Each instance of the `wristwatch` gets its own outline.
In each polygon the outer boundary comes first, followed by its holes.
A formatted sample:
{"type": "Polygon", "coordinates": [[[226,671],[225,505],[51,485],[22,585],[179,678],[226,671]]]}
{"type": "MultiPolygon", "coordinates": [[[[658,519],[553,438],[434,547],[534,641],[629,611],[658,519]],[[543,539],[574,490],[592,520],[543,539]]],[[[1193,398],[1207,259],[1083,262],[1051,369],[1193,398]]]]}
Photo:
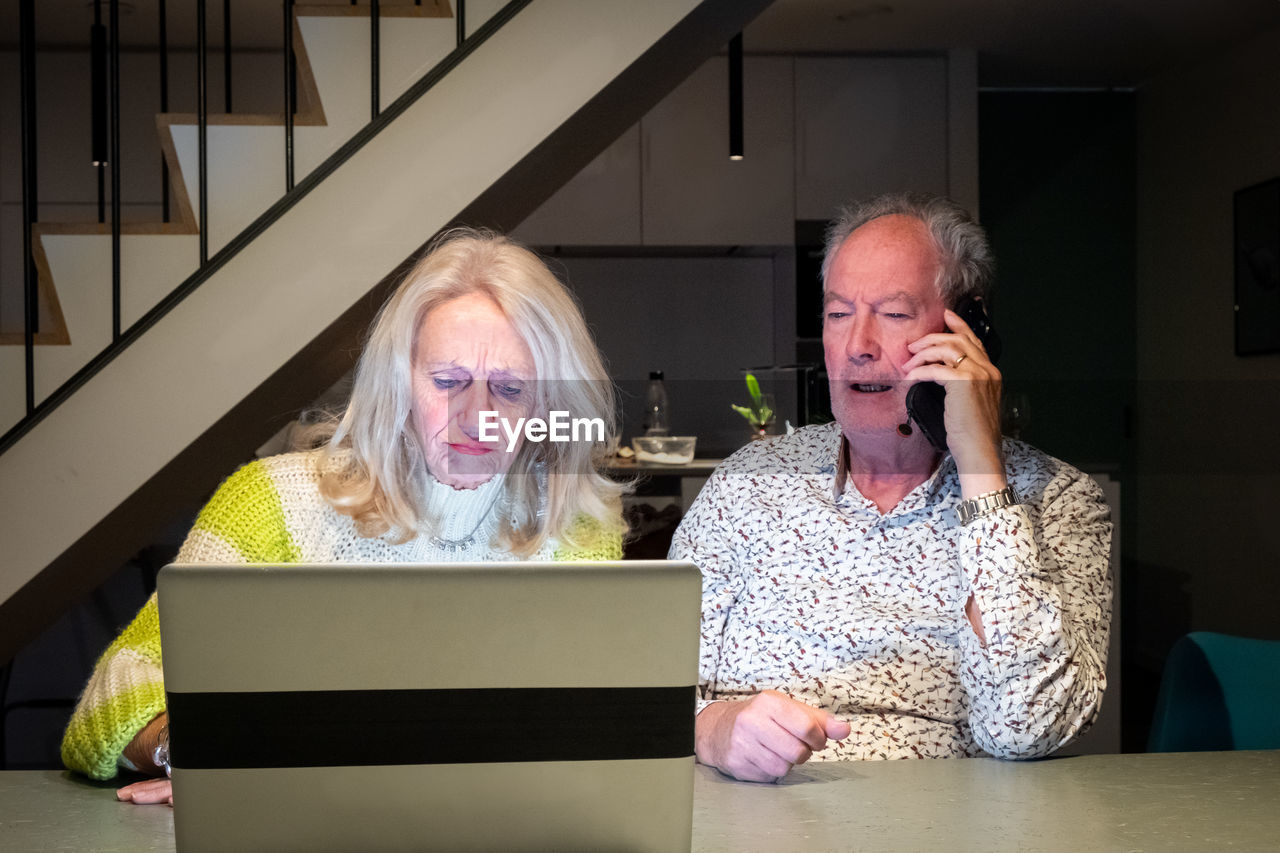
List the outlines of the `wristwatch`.
{"type": "Polygon", "coordinates": [[[982,494],[974,498],[962,500],[955,510],[958,519],[961,525],[966,525],[975,519],[999,509],[1019,504],[1021,500],[1012,486],[1006,488],[982,494]]]}
{"type": "Polygon", "coordinates": [[[153,753],[153,763],[158,767],[163,769],[167,776],[172,776],[172,771],[170,757],[170,749],[169,728],[167,722],[162,727],[158,736],[158,742],[153,753]]]}

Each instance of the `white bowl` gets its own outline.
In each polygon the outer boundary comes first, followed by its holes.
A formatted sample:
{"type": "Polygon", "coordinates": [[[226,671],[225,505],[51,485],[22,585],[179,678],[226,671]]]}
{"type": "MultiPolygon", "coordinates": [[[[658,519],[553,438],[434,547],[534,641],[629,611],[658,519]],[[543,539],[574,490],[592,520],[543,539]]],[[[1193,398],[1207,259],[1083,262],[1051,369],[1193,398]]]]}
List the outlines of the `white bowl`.
{"type": "Polygon", "coordinates": [[[697,436],[642,436],[632,438],[632,447],[635,452],[637,462],[643,462],[678,465],[689,463],[693,460],[697,436]]]}

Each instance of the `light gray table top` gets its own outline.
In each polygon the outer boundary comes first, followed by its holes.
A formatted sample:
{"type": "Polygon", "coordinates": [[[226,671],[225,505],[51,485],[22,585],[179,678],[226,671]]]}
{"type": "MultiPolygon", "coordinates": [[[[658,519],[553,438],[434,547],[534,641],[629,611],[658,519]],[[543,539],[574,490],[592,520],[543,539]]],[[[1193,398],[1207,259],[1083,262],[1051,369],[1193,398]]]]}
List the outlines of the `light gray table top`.
{"type": "Polygon", "coordinates": [[[796,769],[778,786],[738,784],[701,765],[696,768],[694,850],[1083,851],[1157,851],[1280,850],[1280,751],[1170,754],[1096,755],[1027,762],[975,759],[808,764],[796,769]]]}
{"type": "MultiPolygon", "coordinates": [[[[703,766],[696,767],[693,847],[695,851],[786,850],[1177,851],[1280,850],[1280,751],[1259,752],[1090,756],[1020,763],[987,759],[811,764],[796,769],[781,785],[737,783],[703,766]]],[[[0,851],[172,851],[172,811],[164,806],[132,806],[115,802],[112,786],[101,786],[59,771],[0,772],[0,851]]]]}
{"type": "Polygon", "coordinates": [[[113,794],[117,786],[107,783],[96,783],[66,771],[11,771],[0,773],[0,851],[96,851],[126,853],[134,851],[174,851],[173,810],[167,806],[135,806],[118,802],[113,794]]]}

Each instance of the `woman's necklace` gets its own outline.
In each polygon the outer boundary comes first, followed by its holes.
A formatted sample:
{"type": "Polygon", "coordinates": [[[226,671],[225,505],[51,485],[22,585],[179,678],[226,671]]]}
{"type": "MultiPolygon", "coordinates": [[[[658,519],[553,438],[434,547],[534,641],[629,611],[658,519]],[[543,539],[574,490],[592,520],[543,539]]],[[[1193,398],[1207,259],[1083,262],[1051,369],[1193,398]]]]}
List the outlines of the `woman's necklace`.
{"type": "Polygon", "coordinates": [[[428,536],[428,542],[434,547],[454,553],[462,551],[476,544],[476,534],[485,523],[501,495],[503,490],[500,484],[493,487],[494,494],[478,521],[469,533],[463,537],[456,539],[450,539],[434,535],[428,536]]]}

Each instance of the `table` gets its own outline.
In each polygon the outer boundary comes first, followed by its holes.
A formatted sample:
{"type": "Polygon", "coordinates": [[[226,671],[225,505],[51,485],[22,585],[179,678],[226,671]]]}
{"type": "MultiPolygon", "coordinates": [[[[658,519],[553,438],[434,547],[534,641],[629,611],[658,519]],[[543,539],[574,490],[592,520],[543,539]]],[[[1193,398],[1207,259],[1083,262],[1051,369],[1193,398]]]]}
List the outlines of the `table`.
{"type": "MultiPolygon", "coordinates": [[[[1171,754],[1095,755],[1027,762],[969,759],[925,761],[812,763],[796,769],[779,786],[735,782],[706,767],[695,767],[694,851],[922,850],[927,851],[1144,851],[1275,850],[1280,848],[1280,751],[1171,754]]],[[[168,807],[117,804],[110,787],[57,771],[0,772],[0,851],[173,851],[172,812],[168,807]]]]}
{"type": "Polygon", "coordinates": [[[695,458],[688,463],[678,464],[647,462],[638,462],[633,459],[626,459],[615,457],[604,467],[607,473],[625,478],[640,476],[663,476],[707,478],[719,464],[723,462],[723,458],[695,458]]]}
{"type": "Polygon", "coordinates": [[[678,497],[681,511],[686,510],[715,469],[724,460],[720,458],[695,458],[689,463],[677,465],[664,463],[638,462],[631,460],[615,458],[605,467],[605,473],[616,479],[636,482],[636,496],[649,497],[656,495],[668,495],[678,497]]]}
{"type": "Polygon", "coordinates": [[[994,759],[813,763],[795,769],[778,787],[731,782],[711,769],[698,765],[695,787],[694,850],[1079,851],[1159,851],[1280,850],[1280,751],[1167,754],[1091,755],[1030,762],[1005,762],[994,759]]]}
{"type": "Polygon", "coordinates": [[[174,850],[173,813],[170,807],[126,807],[114,797],[115,784],[94,782],[69,771],[8,771],[0,773],[0,851],[18,853],[41,851],[109,851],[121,853],[174,850]]]}

